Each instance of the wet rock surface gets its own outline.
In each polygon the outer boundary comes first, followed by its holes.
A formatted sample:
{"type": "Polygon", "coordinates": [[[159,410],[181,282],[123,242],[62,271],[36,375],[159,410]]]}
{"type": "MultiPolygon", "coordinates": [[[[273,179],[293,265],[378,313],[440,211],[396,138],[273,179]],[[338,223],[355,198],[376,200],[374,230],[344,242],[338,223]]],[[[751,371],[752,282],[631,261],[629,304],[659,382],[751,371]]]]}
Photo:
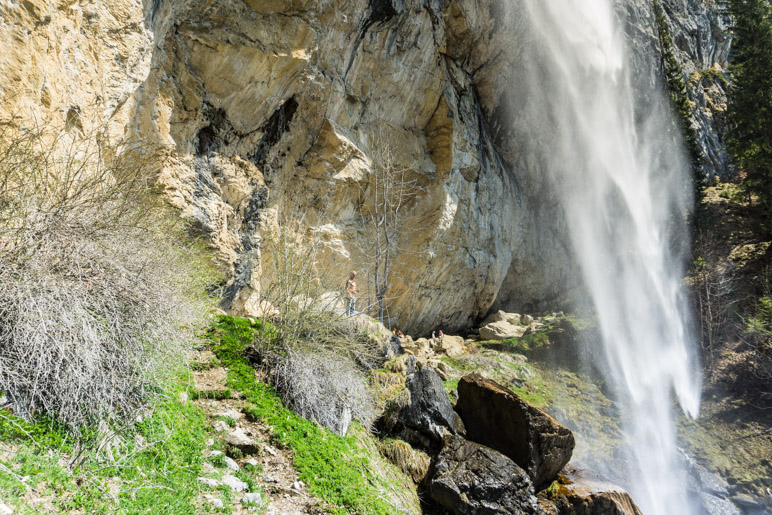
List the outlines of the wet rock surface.
{"type": "Polygon", "coordinates": [[[570,460],[575,443],[571,431],[559,423],[551,416],[525,402],[510,390],[493,381],[476,374],[471,374],[460,379],[458,387],[459,398],[455,408],[465,425],[469,439],[497,450],[509,457],[527,471],[533,483],[538,487],[554,478],[557,474],[570,460]]]}
{"type": "Polygon", "coordinates": [[[600,476],[590,471],[568,466],[562,472],[561,477],[549,493],[545,492],[540,493],[540,507],[545,514],[550,515],[642,515],[640,510],[626,491],[620,487],[612,484],[600,476]]]}
{"type": "Polygon", "coordinates": [[[537,513],[537,504],[530,478],[518,465],[502,454],[492,449],[456,436],[450,436],[445,440],[443,448],[428,474],[427,491],[432,500],[455,514],[530,514],[537,513]]]}

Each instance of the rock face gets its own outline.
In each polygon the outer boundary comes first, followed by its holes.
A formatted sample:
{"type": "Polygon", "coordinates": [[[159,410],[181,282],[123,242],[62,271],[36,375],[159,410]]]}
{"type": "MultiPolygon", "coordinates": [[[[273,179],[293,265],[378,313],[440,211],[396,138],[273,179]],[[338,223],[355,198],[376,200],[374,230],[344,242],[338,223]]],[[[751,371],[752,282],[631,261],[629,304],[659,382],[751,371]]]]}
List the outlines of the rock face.
{"type": "MultiPolygon", "coordinates": [[[[414,432],[436,443],[441,442],[445,434],[458,434],[462,435],[466,433],[464,425],[459,415],[455,412],[441,380],[437,373],[430,367],[424,366],[408,376],[406,380],[406,385],[410,400],[399,412],[396,418],[397,423],[405,428],[410,432],[414,432]]],[[[416,443],[424,443],[414,438],[409,438],[416,443]]]]}
{"type": "Polygon", "coordinates": [[[569,461],[575,444],[572,433],[549,415],[525,402],[512,392],[494,381],[481,377],[475,373],[464,377],[459,381],[456,408],[466,427],[468,439],[488,446],[506,455],[527,471],[534,485],[539,488],[546,482],[553,480],[557,474],[569,461]]]}
{"type": "MultiPolygon", "coordinates": [[[[170,202],[208,238],[228,279],[225,307],[235,314],[260,314],[268,309],[259,294],[260,263],[266,261],[265,231],[289,214],[302,214],[303,232],[323,242],[318,265],[343,281],[350,267],[360,269],[361,284],[368,284],[367,225],[362,216],[364,192],[373,187],[373,168],[388,147],[397,167],[407,170],[415,187],[406,200],[389,299],[403,329],[442,327],[448,331],[472,325],[491,309],[538,310],[567,301],[576,289],[578,276],[566,243],[564,217],[521,133],[513,129],[512,75],[518,73],[518,56],[530,50],[520,1],[476,0],[320,0],[267,1],[185,0],[95,0],[88,2],[25,0],[0,6],[0,88],[4,99],[0,114],[28,127],[33,119],[62,128],[77,138],[106,122],[112,140],[139,139],[159,145],[158,177],[170,202]]],[[[724,67],[729,47],[725,20],[703,0],[664,0],[687,79],[710,66],[724,67]]],[[[650,3],[642,0],[619,1],[621,17],[627,21],[641,91],[653,91],[660,68],[650,3]]],[[[719,131],[724,86],[705,75],[689,83],[701,138],[715,172],[726,166],[719,131]]]]}
{"type": "Polygon", "coordinates": [[[609,483],[600,477],[588,471],[569,466],[564,471],[564,475],[555,495],[551,496],[549,500],[540,502],[540,507],[546,515],[642,515],[640,510],[626,491],[619,487],[609,483]]]}
{"type": "Polygon", "coordinates": [[[428,474],[427,491],[432,500],[456,514],[533,514],[538,512],[532,484],[527,474],[511,460],[502,454],[490,448],[454,436],[446,439],[445,445],[428,474]]]}

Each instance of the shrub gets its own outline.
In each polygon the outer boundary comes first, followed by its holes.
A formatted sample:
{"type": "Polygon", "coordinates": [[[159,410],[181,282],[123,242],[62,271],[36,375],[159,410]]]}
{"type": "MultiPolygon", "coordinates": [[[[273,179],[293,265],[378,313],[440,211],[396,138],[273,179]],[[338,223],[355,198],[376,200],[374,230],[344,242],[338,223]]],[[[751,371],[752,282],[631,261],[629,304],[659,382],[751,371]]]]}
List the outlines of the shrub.
{"type": "Polygon", "coordinates": [[[211,305],[203,293],[213,279],[200,249],[186,238],[184,229],[149,187],[147,155],[141,145],[107,148],[96,143],[99,135],[71,137],[42,130],[22,132],[8,129],[0,132],[0,301],[0,390],[8,396],[16,413],[26,418],[41,413],[77,432],[104,419],[128,419],[154,391],[171,364],[179,361],[211,305]]]}
{"type": "Polygon", "coordinates": [[[262,254],[261,299],[270,306],[271,330],[257,330],[251,350],[253,360],[269,375],[279,396],[286,405],[301,415],[320,424],[338,434],[345,434],[352,417],[368,426],[375,417],[375,401],[367,385],[367,372],[383,364],[389,332],[379,323],[364,316],[347,317],[334,280],[329,278],[329,270],[320,267],[323,244],[314,234],[304,235],[302,222],[294,219],[286,219],[263,233],[262,254]]]}

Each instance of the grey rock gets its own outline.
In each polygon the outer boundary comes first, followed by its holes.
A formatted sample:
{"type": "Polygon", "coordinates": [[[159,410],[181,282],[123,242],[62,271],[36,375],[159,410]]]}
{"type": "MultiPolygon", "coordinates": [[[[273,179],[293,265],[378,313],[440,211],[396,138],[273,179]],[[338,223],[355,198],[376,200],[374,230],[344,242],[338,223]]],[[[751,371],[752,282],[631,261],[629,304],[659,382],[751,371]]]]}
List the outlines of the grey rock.
{"type": "Polygon", "coordinates": [[[197,481],[202,483],[211,488],[215,488],[219,487],[222,483],[216,479],[203,477],[199,477],[198,476],[197,481]]]}
{"type": "Polygon", "coordinates": [[[229,457],[225,457],[225,463],[228,469],[229,469],[237,473],[240,469],[239,465],[233,459],[229,457]]]}
{"type": "Polygon", "coordinates": [[[772,507],[760,499],[756,499],[744,494],[740,494],[732,497],[731,500],[734,504],[741,508],[744,513],[750,515],[768,515],[772,514],[772,507]]]}
{"type": "Polygon", "coordinates": [[[224,508],[224,505],[222,500],[218,498],[209,498],[208,501],[209,499],[210,504],[214,506],[216,508],[224,508]]]}
{"type": "Polygon", "coordinates": [[[242,504],[256,504],[258,505],[262,503],[262,498],[260,493],[252,492],[254,493],[245,493],[242,499],[242,504]]]}
{"type": "Polygon", "coordinates": [[[255,454],[260,451],[260,447],[254,439],[245,434],[242,428],[238,427],[233,430],[224,438],[225,442],[239,449],[246,454],[255,454]]]}
{"type": "Polygon", "coordinates": [[[248,484],[242,481],[236,477],[232,475],[225,475],[222,479],[222,484],[230,487],[233,492],[242,492],[248,490],[248,484]]]}
{"type": "Polygon", "coordinates": [[[398,424],[409,430],[404,433],[409,436],[413,430],[435,442],[441,442],[444,435],[448,433],[465,435],[464,425],[459,415],[455,412],[441,380],[437,373],[430,367],[423,367],[407,377],[406,386],[410,394],[410,403],[401,409],[396,418],[398,424]]]}
{"type": "Polygon", "coordinates": [[[447,438],[444,446],[428,474],[427,490],[432,500],[456,514],[530,514],[537,513],[537,502],[531,482],[527,474],[511,460],[497,451],[454,435],[447,438]]]}
{"type": "Polygon", "coordinates": [[[699,496],[704,512],[708,515],[741,515],[741,510],[731,502],[725,499],[706,492],[700,492],[699,496]]]}
{"type": "Polygon", "coordinates": [[[713,496],[721,498],[725,498],[729,497],[729,484],[717,474],[711,472],[697,462],[681,449],[681,458],[687,471],[693,478],[697,489],[701,492],[709,493],[713,496]]]}

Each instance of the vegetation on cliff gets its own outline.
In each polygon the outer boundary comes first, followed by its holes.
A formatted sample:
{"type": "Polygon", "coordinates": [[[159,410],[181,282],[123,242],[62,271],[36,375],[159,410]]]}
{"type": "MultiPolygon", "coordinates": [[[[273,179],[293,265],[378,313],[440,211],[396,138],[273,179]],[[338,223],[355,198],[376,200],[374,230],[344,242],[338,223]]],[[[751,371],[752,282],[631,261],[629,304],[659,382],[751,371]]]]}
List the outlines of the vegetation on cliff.
{"type": "Polygon", "coordinates": [[[728,11],[733,17],[733,43],[730,67],[729,111],[730,125],[728,144],[734,163],[741,175],[741,184],[751,204],[761,215],[762,228],[768,233],[772,232],[772,7],[768,0],[729,0],[728,11]]]}
{"type": "Polygon", "coordinates": [[[662,66],[670,100],[678,120],[680,130],[683,137],[690,162],[692,174],[695,196],[698,206],[702,196],[702,192],[706,182],[705,174],[703,169],[704,157],[700,148],[697,132],[692,123],[692,107],[687,90],[683,71],[675,56],[672,38],[666,15],[661,4],[658,0],[653,0],[653,6],[661,49],[662,66]]]}

